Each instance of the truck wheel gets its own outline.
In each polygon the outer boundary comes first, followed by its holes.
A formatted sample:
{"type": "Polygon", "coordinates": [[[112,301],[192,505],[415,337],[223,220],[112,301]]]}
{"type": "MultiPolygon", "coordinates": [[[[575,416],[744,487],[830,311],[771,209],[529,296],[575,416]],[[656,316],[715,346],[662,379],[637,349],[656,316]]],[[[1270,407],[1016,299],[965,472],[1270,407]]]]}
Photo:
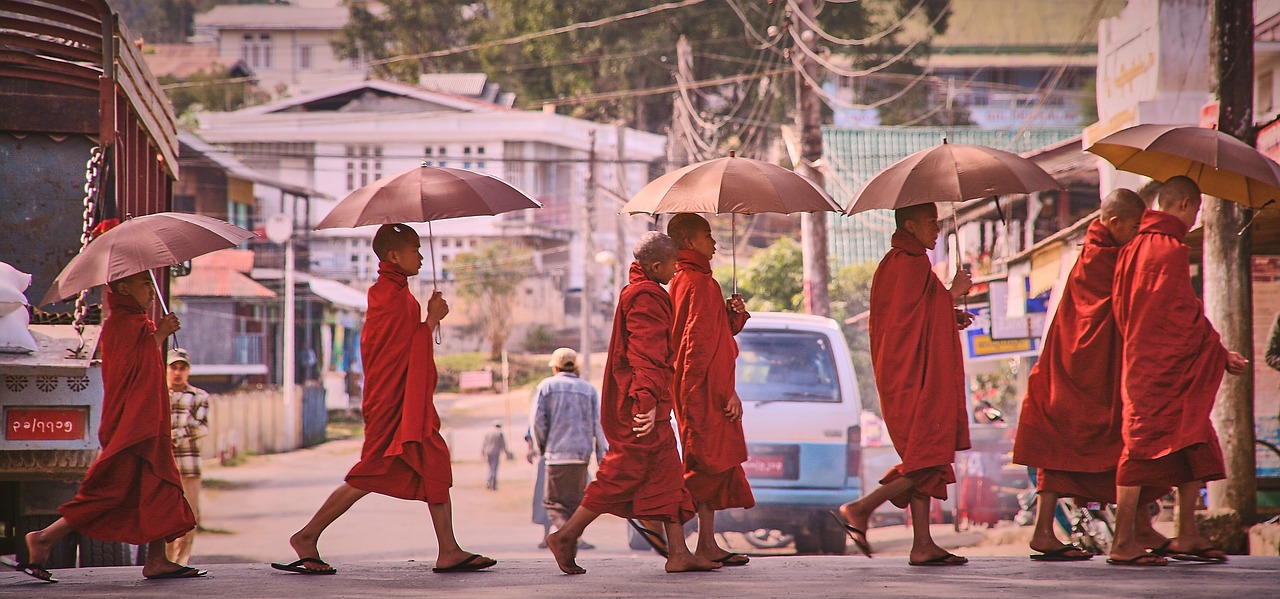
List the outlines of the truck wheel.
{"type": "Polygon", "coordinates": [[[848,536],[843,528],[825,512],[821,512],[815,516],[814,527],[817,531],[820,540],[821,552],[827,554],[842,555],[846,553],[848,536]]]}
{"type": "Polygon", "coordinates": [[[815,531],[807,527],[807,528],[795,534],[795,544],[797,555],[818,554],[822,552],[822,544],[820,532],[815,531]]]}
{"type": "Polygon", "coordinates": [[[79,545],[81,567],[120,566],[130,566],[135,565],[135,547],[127,543],[119,542],[105,542],[85,537],[81,537],[79,545]]]}
{"type": "MultiPolygon", "coordinates": [[[[56,521],[59,516],[53,515],[20,516],[17,521],[17,548],[16,557],[19,562],[26,563],[29,558],[25,541],[25,535],[30,532],[42,529],[56,521]]],[[[77,564],[76,556],[77,548],[73,535],[61,540],[53,546],[49,555],[43,565],[50,569],[74,568],[77,564]]]]}

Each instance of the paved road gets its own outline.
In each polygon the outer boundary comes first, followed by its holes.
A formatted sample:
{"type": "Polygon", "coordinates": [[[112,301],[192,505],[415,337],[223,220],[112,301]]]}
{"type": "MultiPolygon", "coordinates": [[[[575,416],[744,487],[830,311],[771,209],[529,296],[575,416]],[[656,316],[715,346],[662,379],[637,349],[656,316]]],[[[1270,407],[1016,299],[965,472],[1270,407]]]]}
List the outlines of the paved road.
{"type": "Polygon", "coordinates": [[[424,562],[388,561],[341,564],[338,576],[300,576],[277,572],[258,564],[210,565],[211,574],[205,579],[176,581],[143,581],[138,568],[103,568],[59,571],[62,582],[52,585],[38,582],[14,571],[0,571],[0,596],[45,597],[251,597],[255,598],[324,597],[417,597],[470,598],[483,596],[533,598],[594,597],[804,597],[943,597],[954,598],[1158,597],[1162,599],[1189,597],[1274,597],[1280,576],[1280,557],[1234,557],[1226,565],[1175,564],[1157,568],[1112,567],[1097,559],[1087,563],[1043,564],[1020,558],[979,557],[964,567],[934,568],[909,567],[904,558],[863,559],[851,556],[758,558],[746,567],[710,573],[664,575],[659,557],[639,556],[580,559],[588,574],[573,577],[561,575],[549,558],[505,560],[489,572],[466,574],[433,574],[424,562]]]}

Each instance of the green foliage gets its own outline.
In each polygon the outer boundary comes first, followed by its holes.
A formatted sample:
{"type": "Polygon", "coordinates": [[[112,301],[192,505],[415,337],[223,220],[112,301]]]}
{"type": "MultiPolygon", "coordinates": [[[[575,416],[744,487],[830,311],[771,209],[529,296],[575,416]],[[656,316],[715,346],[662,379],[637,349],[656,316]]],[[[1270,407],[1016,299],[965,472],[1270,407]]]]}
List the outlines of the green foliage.
{"type": "Polygon", "coordinates": [[[869,337],[865,319],[856,318],[870,309],[870,285],[876,266],[874,262],[844,266],[833,275],[830,286],[833,316],[840,323],[851,352],[851,356],[858,382],[863,408],[879,413],[878,399],[870,357],[869,337]]]}
{"type": "Polygon", "coordinates": [[[450,271],[459,282],[459,296],[467,301],[467,310],[490,346],[490,357],[494,360],[499,359],[509,337],[513,305],[518,285],[532,269],[532,261],[528,253],[519,251],[509,243],[499,242],[481,246],[474,251],[457,256],[450,271]]]}
{"type": "Polygon", "coordinates": [[[768,248],[755,252],[745,268],[739,270],[739,289],[750,311],[800,312],[803,308],[802,259],[800,244],[788,237],[781,237],[768,248]]]}
{"type": "Polygon", "coordinates": [[[551,353],[556,347],[556,340],[550,328],[542,324],[534,324],[527,332],[523,344],[524,350],[531,353],[551,353]]]}
{"type": "MultiPolygon", "coordinates": [[[[471,0],[380,0],[385,9],[381,16],[372,15],[364,3],[351,2],[350,20],[332,46],[338,58],[376,61],[395,56],[414,54],[469,44],[475,40],[478,24],[485,21],[483,7],[471,0]]],[[[444,72],[477,68],[478,63],[472,54],[458,54],[447,57],[401,61],[373,66],[374,76],[416,84],[420,72],[444,72]]]]}
{"type": "Polygon", "coordinates": [[[195,14],[207,11],[218,5],[255,4],[283,4],[282,0],[111,0],[111,4],[119,13],[132,34],[142,38],[147,43],[184,43],[193,33],[193,19],[195,14]]]}
{"type": "Polygon", "coordinates": [[[157,80],[162,86],[177,83],[187,83],[192,85],[180,87],[171,87],[165,92],[174,106],[175,115],[181,116],[203,110],[222,111],[231,111],[266,100],[261,92],[251,90],[245,81],[201,84],[207,82],[219,81],[229,78],[225,72],[202,71],[182,80],[169,76],[161,77],[157,80]]]}
{"type": "MultiPolygon", "coordinates": [[[[489,370],[493,372],[495,385],[500,385],[501,373],[501,360],[491,360],[486,354],[479,352],[439,355],[435,357],[438,375],[437,392],[459,392],[459,377],[462,372],[489,370]]],[[[545,358],[536,358],[532,356],[508,354],[509,385],[511,389],[523,387],[538,381],[551,374],[545,358]]]]}

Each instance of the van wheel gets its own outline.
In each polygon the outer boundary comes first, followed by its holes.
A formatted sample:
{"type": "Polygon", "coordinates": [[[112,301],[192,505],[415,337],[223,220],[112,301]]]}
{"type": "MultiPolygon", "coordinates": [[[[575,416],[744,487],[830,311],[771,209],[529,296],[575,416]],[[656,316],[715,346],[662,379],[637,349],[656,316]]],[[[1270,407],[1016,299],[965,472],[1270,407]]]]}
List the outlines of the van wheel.
{"type": "MultiPolygon", "coordinates": [[[[43,529],[57,520],[60,516],[54,515],[36,515],[34,516],[23,516],[17,519],[16,533],[17,545],[16,557],[18,562],[26,563],[29,558],[25,539],[26,533],[43,529]]],[[[77,548],[75,540],[76,535],[71,535],[60,540],[53,546],[49,555],[43,565],[50,569],[76,568],[77,562],[77,548]]]]}
{"type": "Polygon", "coordinates": [[[119,542],[107,542],[81,537],[79,545],[81,567],[120,566],[130,566],[135,565],[135,547],[127,543],[119,542]]]}
{"type": "Polygon", "coordinates": [[[825,512],[821,512],[815,518],[815,527],[818,531],[820,539],[822,553],[827,554],[842,555],[846,553],[848,536],[843,527],[825,512]]]}

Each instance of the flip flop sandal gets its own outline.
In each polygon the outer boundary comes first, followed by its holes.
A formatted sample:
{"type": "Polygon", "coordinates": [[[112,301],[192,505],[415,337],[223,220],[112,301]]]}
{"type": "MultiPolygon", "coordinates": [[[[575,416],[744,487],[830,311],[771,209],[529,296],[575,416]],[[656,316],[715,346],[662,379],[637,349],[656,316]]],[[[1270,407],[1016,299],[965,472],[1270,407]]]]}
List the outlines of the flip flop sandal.
{"type": "Polygon", "coordinates": [[[664,539],[660,534],[645,527],[633,519],[627,519],[627,521],[649,544],[662,558],[669,558],[669,549],[664,539]]]}
{"type": "Polygon", "coordinates": [[[497,564],[497,561],[477,554],[471,554],[456,565],[445,567],[433,567],[432,572],[439,573],[473,572],[479,571],[497,564]]]}
{"type": "Polygon", "coordinates": [[[1228,558],[1224,555],[1210,555],[1210,552],[1220,552],[1221,550],[1211,547],[1210,547],[1187,553],[1169,551],[1167,555],[1174,560],[1203,563],[1216,564],[1225,563],[1228,558]]]}
{"type": "Polygon", "coordinates": [[[176,579],[202,577],[208,574],[208,571],[185,566],[180,569],[165,573],[156,575],[144,576],[148,580],[166,579],[176,579]]]}
{"type": "Polygon", "coordinates": [[[276,563],[270,563],[271,567],[278,570],[294,573],[308,575],[332,575],[338,573],[331,565],[316,557],[305,557],[288,564],[276,563]],[[308,563],[328,567],[328,569],[310,569],[303,566],[308,563]]]}
{"type": "Polygon", "coordinates": [[[1164,566],[1168,565],[1168,561],[1161,557],[1149,553],[1145,553],[1128,559],[1122,559],[1107,558],[1107,564],[1111,565],[1137,567],[1151,567],[1164,566]]]}
{"type": "Polygon", "coordinates": [[[855,546],[862,554],[868,558],[872,558],[871,552],[871,548],[867,540],[865,531],[852,526],[839,514],[833,510],[828,510],[828,512],[837,523],[844,528],[846,533],[853,542],[855,546]]]}
{"type": "Polygon", "coordinates": [[[1065,545],[1057,549],[1049,551],[1044,551],[1037,554],[1033,554],[1029,556],[1031,560],[1040,561],[1054,561],[1058,562],[1075,561],[1086,561],[1091,559],[1094,555],[1081,548],[1073,545],[1065,545]],[[1083,555],[1068,555],[1070,551],[1075,551],[1083,553],[1083,555]]]}
{"type": "Polygon", "coordinates": [[[944,555],[924,561],[908,561],[909,565],[914,566],[960,566],[968,563],[968,559],[964,557],[948,553],[944,554],[944,555]]]}
{"type": "Polygon", "coordinates": [[[1149,550],[1150,554],[1162,557],[1166,557],[1170,554],[1169,547],[1172,542],[1172,539],[1167,539],[1159,546],[1149,550]]]}
{"type": "Polygon", "coordinates": [[[15,569],[44,582],[55,583],[59,581],[53,577],[53,575],[51,571],[39,563],[20,563],[15,565],[15,569]]]}
{"type": "Polygon", "coordinates": [[[725,556],[711,561],[713,561],[727,567],[744,566],[750,562],[750,557],[744,554],[729,552],[725,556]]]}

